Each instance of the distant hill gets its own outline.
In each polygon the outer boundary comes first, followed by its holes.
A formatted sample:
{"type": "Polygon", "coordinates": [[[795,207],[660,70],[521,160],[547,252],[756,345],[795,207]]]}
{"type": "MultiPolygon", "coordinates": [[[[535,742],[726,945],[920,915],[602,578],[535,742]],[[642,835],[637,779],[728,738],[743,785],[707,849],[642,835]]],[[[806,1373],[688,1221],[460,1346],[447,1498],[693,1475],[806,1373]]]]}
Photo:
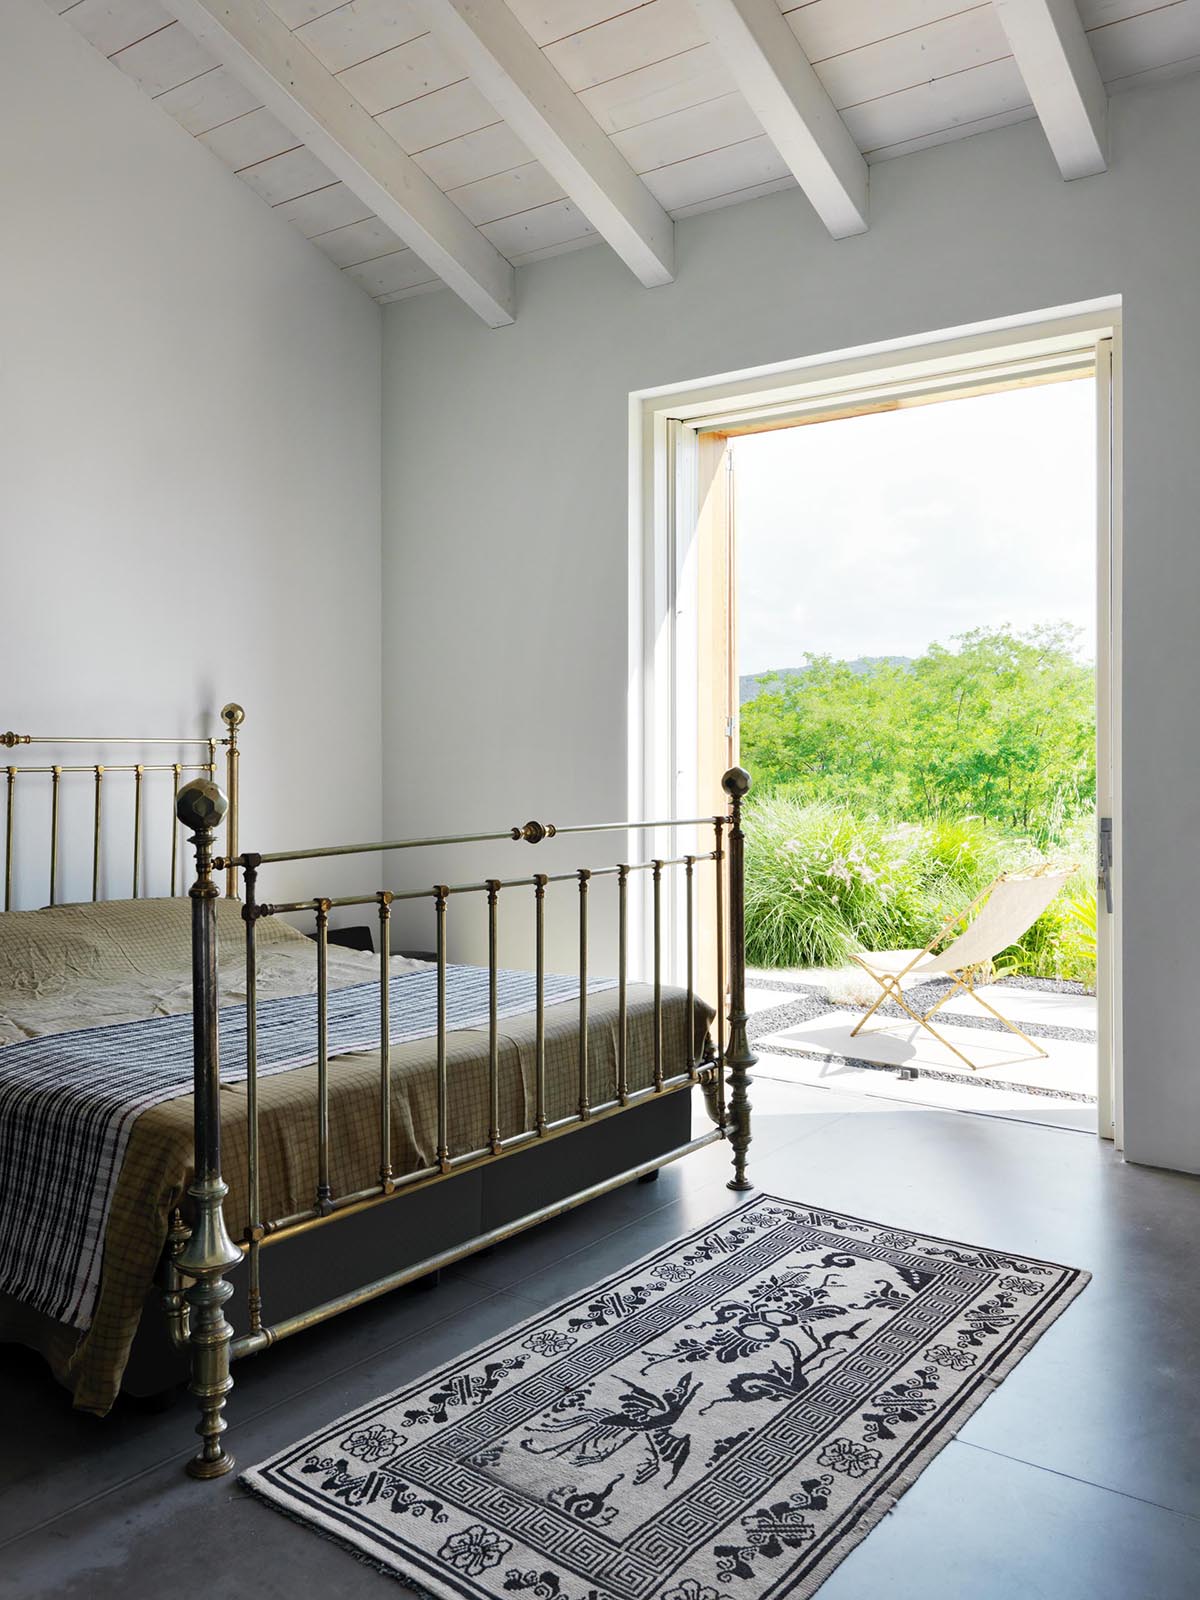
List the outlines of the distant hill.
{"type": "MultiPolygon", "coordinates": [[[[768,673],[742,676],[739,681],[739,699],[742,704],[756,697],[763,687],[762,680],[771,674],[780,679],[794,679],[804,675],[806,668],[780,668],[768,673]]],[[[910,666],[913,658],[894,656],[862,656],[845,663],[855,673],[861,675],[880,665],[910,666]]],[[[779,685],[770,685],[774,690],[779,685]]]]}

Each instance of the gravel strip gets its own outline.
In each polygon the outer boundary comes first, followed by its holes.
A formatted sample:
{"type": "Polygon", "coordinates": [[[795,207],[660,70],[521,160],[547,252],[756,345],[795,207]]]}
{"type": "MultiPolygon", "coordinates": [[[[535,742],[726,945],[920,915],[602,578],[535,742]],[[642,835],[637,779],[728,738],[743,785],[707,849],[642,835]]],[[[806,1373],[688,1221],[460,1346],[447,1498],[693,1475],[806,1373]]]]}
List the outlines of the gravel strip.
{"type": "Polygon", "coordinates": [[[1010,976],[998,981],[998,986],[1017,989],[1038,990],[1046,992],[1092,996],[1096,995],[1096,990],[1074,980],[1048,979],[1019,976],[1010,976]]]}
{"type": "MultiPolygon", "coordinates": [[[[788,1002],[751,1014],[746,1025],[751,1046],[776,1032],[799,1025],[831,1010],[858,1013],[865,1007],[832,999],[824,986],[779,980],[758,980],[750,987],[792,995],[788,1002]]],[[[976,1073],[919,1067],[919,1076],[947,1082],[964,1083],[983,1089],[998,1089],[1076,1103],[1097,1104],[1096,1096],[1010,1082],[976,1073]]],[[[832,1064],[843,1064],[864,1070],[895,1074],[901,1069],[868,1060],[773,1042],[769,1053],[832,1064]]],[[[1093,1031],[1026,1022],[1017,1017],[1013,1020],[1034,1038],[1095,1043],[1098,1037],[1093,1031]]],[[[905,991],[914,1010],[926,1011],[953,986],[950,980],[932,980],[905,991]]],[[[1015,979],[1005,981],[1003,988],[1041,990],[1067,994],[1089,994],[1081,984],[1055,980],[1015,979]]],[[[1009,1031],[991,1017],[953,1014],[943,1014],[947,1023],[999,1034],[1009,1031]]],[[[886,1000],[877,1010],[875,1015],[910,1021],[898,1005],[886,1000]]]]}

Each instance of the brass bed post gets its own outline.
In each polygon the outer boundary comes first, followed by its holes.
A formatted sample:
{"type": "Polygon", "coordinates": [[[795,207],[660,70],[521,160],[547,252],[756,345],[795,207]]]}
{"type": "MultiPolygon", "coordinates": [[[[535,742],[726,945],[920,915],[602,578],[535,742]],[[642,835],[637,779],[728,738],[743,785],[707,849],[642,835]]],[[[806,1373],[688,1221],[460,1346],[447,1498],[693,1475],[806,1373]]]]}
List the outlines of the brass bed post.
{"type": "Polygon", "coordinates": [[[214,834],[228,808],[225,797],[214,783],[202,779],[189,782],[180,792],[177,817],[191,831],[196,851],[197,877],[189,892],[191,902],[194,1047],[194,1117],[195,1171],[189,1194],[194,1210],[192,1233],[176,1260],[177,1271],[193,1280],[187,1290],[192,1392],[199,1404],[201,1449],[186,1465],[190,1476],[205,1479],[229,1473],[235,1463],[223,1446],[225,1397],[232,1386],[230,1371],[230,1343],[233,1331],[224,1316],[224,1305],[234,1290],[223,1274],[242,1259],[227,1230],[221,1206],[227,1190],[220,1173],[220,1088],[218,1034],[218,966],[216,904],[219,891],[211,875],[214,834]]]}
{"type": "MultiPolygon", "coordinates": [[[[734,1175],[727,1184],[731,1190],[743,1191],[753,1188],[746,1176],[747,1151],[751,1141],[750,1104],[748,1095],[749,1071],[757,1059],[750,1049],[747,1037],[745,1001],[745,902],[744,835],[742,829],[742,803],[751,783],[749,773],[736,767],[726,772],[721,785],[730,799],[728,846],[729,868],[729,925],[730,993],[728,1062],[731,1090],[729,1110],[730,1138],[734,1153],[734,1175]]],[[[718,937],[722,938],[725,930],[718,928],[718,937]]]]}
{"type": "Polygon", "coordinates": [[[244,720],[245,712],[241,705],[231,702],[222,707],[221,716],[228,730],[226,741],[226,772],[228,803],[225,846],[226,865],[226,896],[233,899],[237,894],[237,867],[235,859],[238,853],[240,792],[239,791],[239,766],[238,729],[244,720]]]}

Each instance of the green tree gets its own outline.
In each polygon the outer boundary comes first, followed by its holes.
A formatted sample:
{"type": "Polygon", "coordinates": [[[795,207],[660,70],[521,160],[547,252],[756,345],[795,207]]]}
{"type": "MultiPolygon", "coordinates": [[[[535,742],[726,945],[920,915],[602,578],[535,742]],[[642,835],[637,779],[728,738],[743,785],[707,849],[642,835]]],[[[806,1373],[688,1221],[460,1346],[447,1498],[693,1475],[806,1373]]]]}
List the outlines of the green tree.
{"type": "Polygon", "coordinates": [[[855,665],[809,654],[799,675],[770,678],[741,711],[741,754],[761,791],[785,789],[799,799],[845,806],[857,812],[908,821],[929,821],[969,814],[984,817],[1011,831],[1048,840],[1095,801],[1094,670],[1077,658],[1078,630],[1058,623],[1019,633],[1007,627],[977,629],[936,645],[907,666],[884,661],[855,665]]]}
{"type": "Polygon", "coordinates": [[[912,684],[905,668],[882,662],[858,671],[850,663],[808,654],[801,674],[785,678],[769,674],[760,693],[741,708],[741,748],[760,788],[789,787],[805,798],[828,799],[884,814],[897,814],[895,786],[906,783],[910,760],[911,719],[904,705],[912,684]]]}
{"type": "Polygon", "coordinates": [[[955,651],[936,644],[912,666],[913,705],[922,727],[920,761],[910,769],[910,780],[919,783],[924,814],[942,816],[969,812],[985,816],[1016,832],[1049,836],[1063,819],[1095,802],[1094,670],[1074,655],[1079,632],[1065,624],[1042,625],[1020,635],[1008,629],[977,629],[957,637],[955,651]]]}

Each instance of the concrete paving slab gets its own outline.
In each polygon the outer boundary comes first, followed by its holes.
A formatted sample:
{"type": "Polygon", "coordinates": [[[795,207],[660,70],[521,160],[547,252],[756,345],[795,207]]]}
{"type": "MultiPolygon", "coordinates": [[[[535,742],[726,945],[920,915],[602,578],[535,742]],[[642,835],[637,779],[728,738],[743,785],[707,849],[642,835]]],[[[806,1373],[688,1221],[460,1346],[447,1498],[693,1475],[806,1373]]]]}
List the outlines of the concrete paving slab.
{"type": "MultiPolygon", "coordinates": [[[[881,1027],[874,1020],[858,1035],[851,1034],[856,1018],[844,1011],[831,1011],[759,1039],[758,1047],[766,1052],[781,1047],[868,1061],[877,1065],[962,1075],[969,1082],[974,1075],[953,1051],[918,1024],[889,1020],[881,1027]]],[[[956,1026],[951,1023],[939,1026],[937,1031],[978,1066],[980,1076],[1012,1086],[1091,1095],[1096,1093],[1096,1044],[1055,1039],[1042,1041],[1047,1057],[1037,1057],[1023,1040],[1006,1031],[956,1026]]]]}
{"type": "Polygon", "coordinates": [[[836,1059],[773,1054],[762,1050],[753,1075],[760,1089],[770,1082],[829,1092],[840,1103],[857,1096],[861,1107],[886,1104],[895,1109],[933,1109],[1024,1122],[1050,1128],[1095,1134],[1097,1127],[1097,1105],[1018,1090],[990,1088],[958,1078],[941,1078],[924,1075],[914,1080],[901,1080],[895,1072],[855,1065],[836,1059]]]}

